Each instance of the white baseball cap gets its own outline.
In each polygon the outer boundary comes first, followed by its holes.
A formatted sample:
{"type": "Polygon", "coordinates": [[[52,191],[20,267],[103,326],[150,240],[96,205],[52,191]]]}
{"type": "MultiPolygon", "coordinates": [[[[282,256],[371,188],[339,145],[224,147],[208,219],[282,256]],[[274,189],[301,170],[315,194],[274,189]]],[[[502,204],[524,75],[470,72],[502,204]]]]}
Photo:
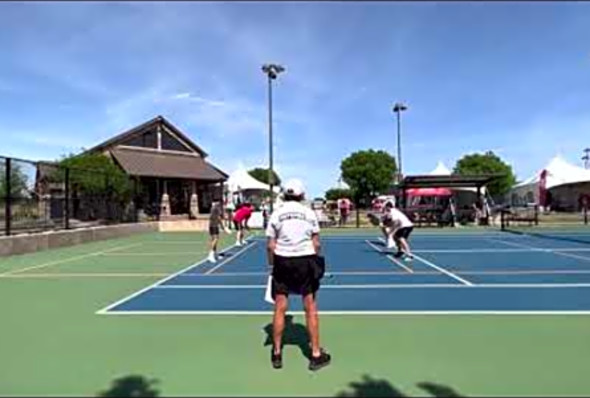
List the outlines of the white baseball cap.
{"type": "Polygon", "coordinates": [[[284,193],[289,195],[296,196],[300,196],[304,195],[305,191],[305,188],[303,184],[300,180],[296,179],[289,179],[283,186],[284,193]]]}

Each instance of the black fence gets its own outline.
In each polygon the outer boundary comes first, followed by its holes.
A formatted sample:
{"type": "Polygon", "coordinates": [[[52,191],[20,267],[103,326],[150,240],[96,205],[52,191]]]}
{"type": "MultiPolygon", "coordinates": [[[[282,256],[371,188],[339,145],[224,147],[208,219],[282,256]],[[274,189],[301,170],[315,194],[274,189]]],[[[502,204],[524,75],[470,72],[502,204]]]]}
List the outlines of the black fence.
{"type": "Polygon", "coordinates": [[[11,235],[28,232],[36,232],[132,222],[136,222],[138,218],[136,206],[137,184],[130,179],[110,176],[101,171],[67,167],[55,163],[31,161],[13,158],[0,157],[0,235],[11,235]]]}

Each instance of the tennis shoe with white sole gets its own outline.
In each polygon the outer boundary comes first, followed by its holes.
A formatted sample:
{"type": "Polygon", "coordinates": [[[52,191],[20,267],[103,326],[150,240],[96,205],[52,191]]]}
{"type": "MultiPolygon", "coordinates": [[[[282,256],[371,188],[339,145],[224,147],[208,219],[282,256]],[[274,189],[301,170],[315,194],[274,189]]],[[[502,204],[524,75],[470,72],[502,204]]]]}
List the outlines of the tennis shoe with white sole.
{"type": "Polygon", "coordinates": [[[331,360],[331,355],[326,352],[322,349],[319,356],[315,357],[311,355],[309,365],[309,370],[314,371],[316,371],[330,364],[331,360]]]}

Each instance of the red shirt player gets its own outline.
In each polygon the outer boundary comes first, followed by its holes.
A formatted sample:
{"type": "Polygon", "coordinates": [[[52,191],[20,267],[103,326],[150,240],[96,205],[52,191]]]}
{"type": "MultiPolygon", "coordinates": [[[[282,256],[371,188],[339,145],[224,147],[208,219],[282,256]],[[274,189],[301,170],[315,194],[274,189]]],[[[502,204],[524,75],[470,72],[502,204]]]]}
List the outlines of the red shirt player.
{"type": "Polygon", "coordinates": [[[252,214],[254,209],[251,204],[243,204],[235,211],[233,219],[234,225],[237,231],[237,237],[236,246],[240,246],[244,244],[244,228],[248,228],[247,223],[250,218],[252,214]]]}

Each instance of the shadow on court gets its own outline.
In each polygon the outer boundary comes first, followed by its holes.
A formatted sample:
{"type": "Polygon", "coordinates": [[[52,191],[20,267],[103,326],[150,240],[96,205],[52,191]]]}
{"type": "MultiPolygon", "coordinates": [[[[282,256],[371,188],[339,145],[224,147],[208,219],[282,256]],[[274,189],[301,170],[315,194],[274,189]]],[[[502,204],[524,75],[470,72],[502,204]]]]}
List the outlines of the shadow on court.
{"type": "MultiPolygon", "coordinates": [[[[311,351],[309,343],[309,336],[305,325],[293,322],[293,315],[286,315],[285,320],[285,327],[283,335],[283,346],[291,345],[296,346],[300,349],[302,354],[309,360],[311,356],[311,351]]],[[[263,346],[272,346],[273,337],[273,330],[272,323],[269,323],[263,328],[266,333],[266,339],[263,346]]]]}
{"type": "Polygon", "coordinates": [[[113,397],[139,397],[144,398],[159,397],[161,392],[155,386],[160,382],[155,379],[148,379],[139,375],[129,375],[114,380],[108,389],[99,393],[98,397],[108,398],[113,397]]]}
{"type": "MultiPolygon", "coordinates": [[[[340,392],[334,396],[342,398],[351,397],[410,397],[395,387],[388,381],[384,379],[375,379],[368,375],[363,375],[362,380],[349,383],[348,389],[340,392]]],[[[452,397],[454,398],[465,397],[450,387],[430,382],[420,382],[416,386],[426,393],[419,396],[446,397],[452,397]]]]}

